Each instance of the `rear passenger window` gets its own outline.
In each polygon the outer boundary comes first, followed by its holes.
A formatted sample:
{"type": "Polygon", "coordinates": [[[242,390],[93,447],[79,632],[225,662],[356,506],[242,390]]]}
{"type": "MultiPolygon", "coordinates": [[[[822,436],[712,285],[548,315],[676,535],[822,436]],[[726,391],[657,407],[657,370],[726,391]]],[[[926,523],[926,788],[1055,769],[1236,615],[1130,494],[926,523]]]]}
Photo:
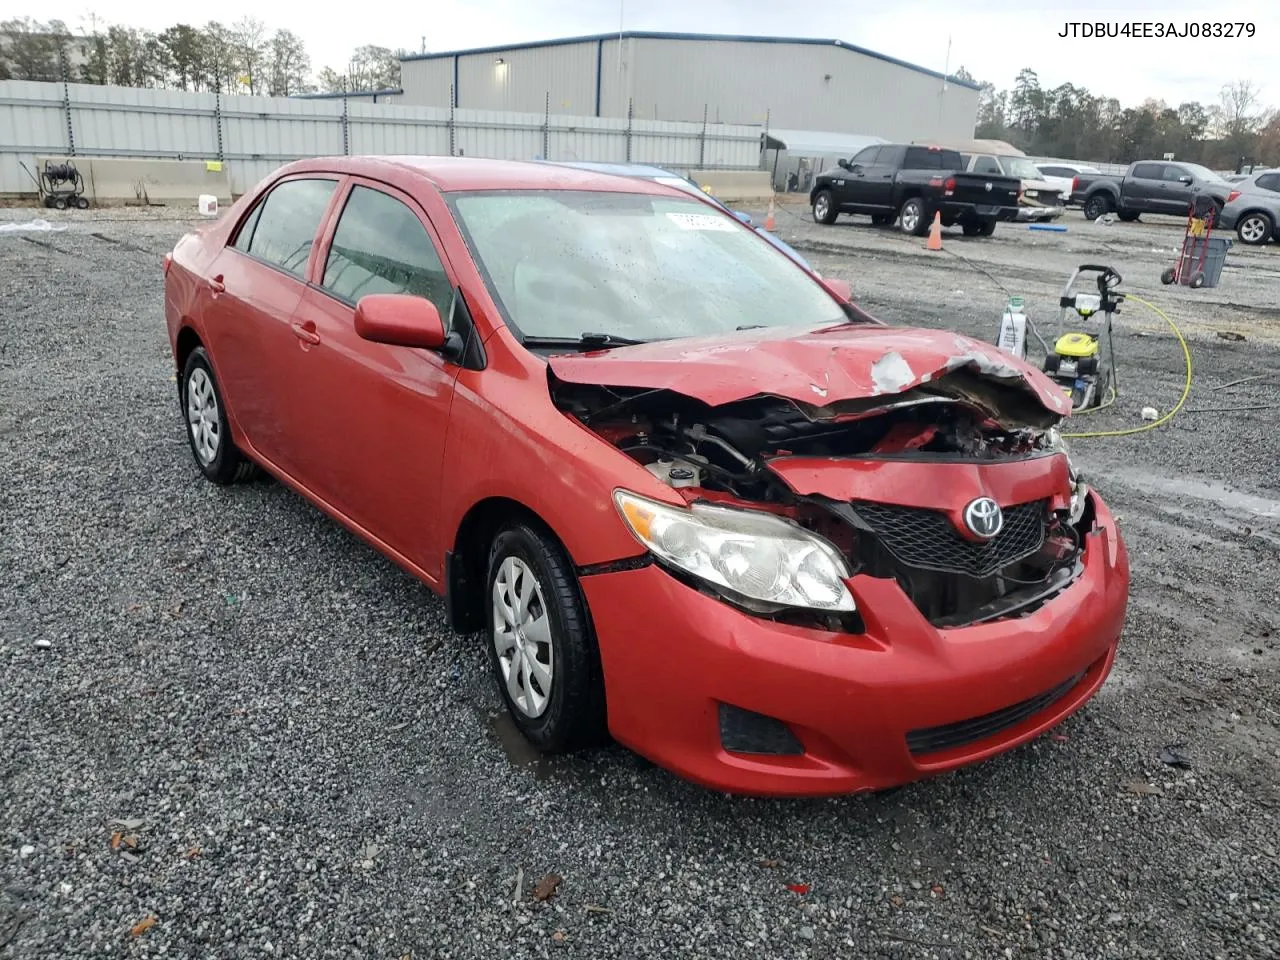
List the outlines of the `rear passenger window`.
{"type": "Polygon", "coordinates": [[[904,169],[915,170],[957,170],[964,169],[960,154],[956,151],[943,149],[932,149],[920,146],[911,146],[906,148],[905,158],[903,164],[904,169]]]}
{"type": "Polygon", "coordinates": [[[1163,174],[1164,168],[1162,164],[1148,163],[1135,165],[1131,175],[1133,178],[1155,180],[1159,180],[1163,178],[1163,174]]]}
{"type": "Polygon", "coordinates": [[[995,157],[983,155],[978,157],[972,172],[985,175],[1003,175],[1004,172],[995,157]]]}
{"type": "Polygon", "coordinates": [[[337,182],[329,179],[299,179],[286,181],[273,188],[259,207],[246,222],[237,239],[236,246],[256,257],[279,266],[293,274],[303,278],[319,226],[337,182]]]}
{"type": "Polygon", "coordinates": [[[454,292],[433,243],[421,221],[407,205],[382,191],[355,185],[341,214],[325,268],[323,286],[335,295],[353,305],[366,294],[401,293],[422,296],[435,304],[442,318],[447,321],[454,292]]]}
{"type": "Polygon", "coordinates": [[[1280,193],[1280,173],[1260,175],[1255,181],[1256,186],[1267,191],[1280,193]]]}

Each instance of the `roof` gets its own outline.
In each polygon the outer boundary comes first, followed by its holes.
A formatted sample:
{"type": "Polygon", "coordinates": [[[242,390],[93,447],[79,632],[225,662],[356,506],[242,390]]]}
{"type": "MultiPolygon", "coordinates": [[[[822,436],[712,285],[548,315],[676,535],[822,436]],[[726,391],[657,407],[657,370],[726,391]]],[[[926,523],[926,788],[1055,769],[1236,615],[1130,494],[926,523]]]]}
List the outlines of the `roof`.
{"type": "Polygon", "coordinates": [[[988,154],[998,156],[1025,157],[1025,153],[1008,142],[990,139],[959,139],[955,140],[915,140],[914,144],[927,144],[955,150],[966,153],[988,154]]]}
{"type": "Polygon", "coordinates": [[[623,176],[647,178],[670,177],[678,177],[679,175],[667,169],[649,164],[617,162],[589,161],[548,161],[563,166],[589,171],[623,176]]]}
{"type": "Polygon", "coordinates": [[[829,132],[777,129],[770,128],[765,135],[765,149],[787,150],[792,153],[811,156],[850,156],[867,146],[889,142],[882,138],[874,136],[829,132]]]}
{"type": "Polygon", "coordinates": [[[277,173],[325,171],[358,173],[376,178],[390,167],[422,176],[442,192],[481,190],[553,189],[602,191],[670,195],[674,189],[646,179],[628,178],[537,161],[505,160],[465,157],[394,155],[316,157],[295,161],[277,173]]]}
{"type": "Polygon", "coordinates": [[[528,49],[625,39],[679,40],[809,45],[814,46],[833,46],[889,63],[969,89],[980,90],[980,84],[951,76],[836,39],[793,37],[770,37],[742,35],[640,31],[623,31],[546,40],[430,53],[405,55],[399,58],[402,62],[439,59],[473,55],[490,54],[528,49]]]}

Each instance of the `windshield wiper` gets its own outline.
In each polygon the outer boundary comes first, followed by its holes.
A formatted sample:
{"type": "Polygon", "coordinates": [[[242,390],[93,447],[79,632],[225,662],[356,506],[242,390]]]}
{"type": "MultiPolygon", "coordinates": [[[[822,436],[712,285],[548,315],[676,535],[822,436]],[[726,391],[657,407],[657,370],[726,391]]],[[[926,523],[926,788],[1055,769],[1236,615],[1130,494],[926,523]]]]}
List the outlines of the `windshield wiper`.
{"type": "Polygon", "coordinates": [[[597,332],[585,332],[576,338],[568,337],[526,336],[522,338],[522,342],[526,347],[539,348],[560,348],[597,349],[641,344],[649,341],[618,336],[613,334],[597,332]]]}

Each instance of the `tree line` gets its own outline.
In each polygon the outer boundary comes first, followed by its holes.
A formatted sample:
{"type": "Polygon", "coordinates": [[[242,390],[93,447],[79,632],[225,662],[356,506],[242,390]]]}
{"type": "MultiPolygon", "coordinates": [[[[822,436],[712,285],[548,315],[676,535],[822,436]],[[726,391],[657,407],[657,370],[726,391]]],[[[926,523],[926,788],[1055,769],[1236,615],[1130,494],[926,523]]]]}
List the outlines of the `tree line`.
{"type": "MultiPolygon", "coordinates": [[[[1176,159],[1203,164],[1214,169],[1236,169],[1245,164],[1280,165],[1280,111],[1269,109],[1262,101],[1260,88],[1248,79],[1225,84],[1216,103],[1184,102],[1175,106],[1151,98],[1134,107],[1123,107],[1118,99],[1091,94],[1086,88],[1068,83],[1044,90],[1033,68],[1021,69],[1011,90],[997,91],[992,83],[981,83],[975,138],[1007,141],[1030,155],[1113,163],[1126,163],[1173,154],[1176,159]]],[[[973,77],[961,68],[956,76],[972,81],[973,77]]]]}
{"type": "Polygon", "coordinates": [[[227,26],[214,20],[201,25],[178,24],[158,32],[90,21],[77,35],[61,20],[43,22],[22,18],[0,21],[0,79],[58,81],[236,94],[284,96],[315,92],[368,91],[399,87],[399,52],[371,44],[357,47],[342,71],[326,66],[313,75],[312,62],[301,37],[287,29],[270,29],[261,21],[247,17],[227,26]]]}

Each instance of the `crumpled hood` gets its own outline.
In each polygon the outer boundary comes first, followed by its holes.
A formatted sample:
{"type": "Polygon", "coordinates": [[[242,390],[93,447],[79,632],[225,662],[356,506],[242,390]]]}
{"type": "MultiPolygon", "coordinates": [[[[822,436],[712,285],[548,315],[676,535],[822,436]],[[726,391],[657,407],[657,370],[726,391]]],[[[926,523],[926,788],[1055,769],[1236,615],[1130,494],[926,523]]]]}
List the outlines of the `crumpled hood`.
{"type": "Polygon", "coordinates": [[[1042,372],[986,343],[947,331],[842,324],[800,333],[791,328],[752,330],[714,337],[680,339],[549,358],[550,371],[560,380],[578,384],[671,390],[715,406],[762,395],[772,395],[821,409],[843,401],[896,395],[936,381],[951,373],[965,370],[984,380],[995,381],[1032,398],[1055,418],[1070,413],[1070,399],[1042,372]]]}

